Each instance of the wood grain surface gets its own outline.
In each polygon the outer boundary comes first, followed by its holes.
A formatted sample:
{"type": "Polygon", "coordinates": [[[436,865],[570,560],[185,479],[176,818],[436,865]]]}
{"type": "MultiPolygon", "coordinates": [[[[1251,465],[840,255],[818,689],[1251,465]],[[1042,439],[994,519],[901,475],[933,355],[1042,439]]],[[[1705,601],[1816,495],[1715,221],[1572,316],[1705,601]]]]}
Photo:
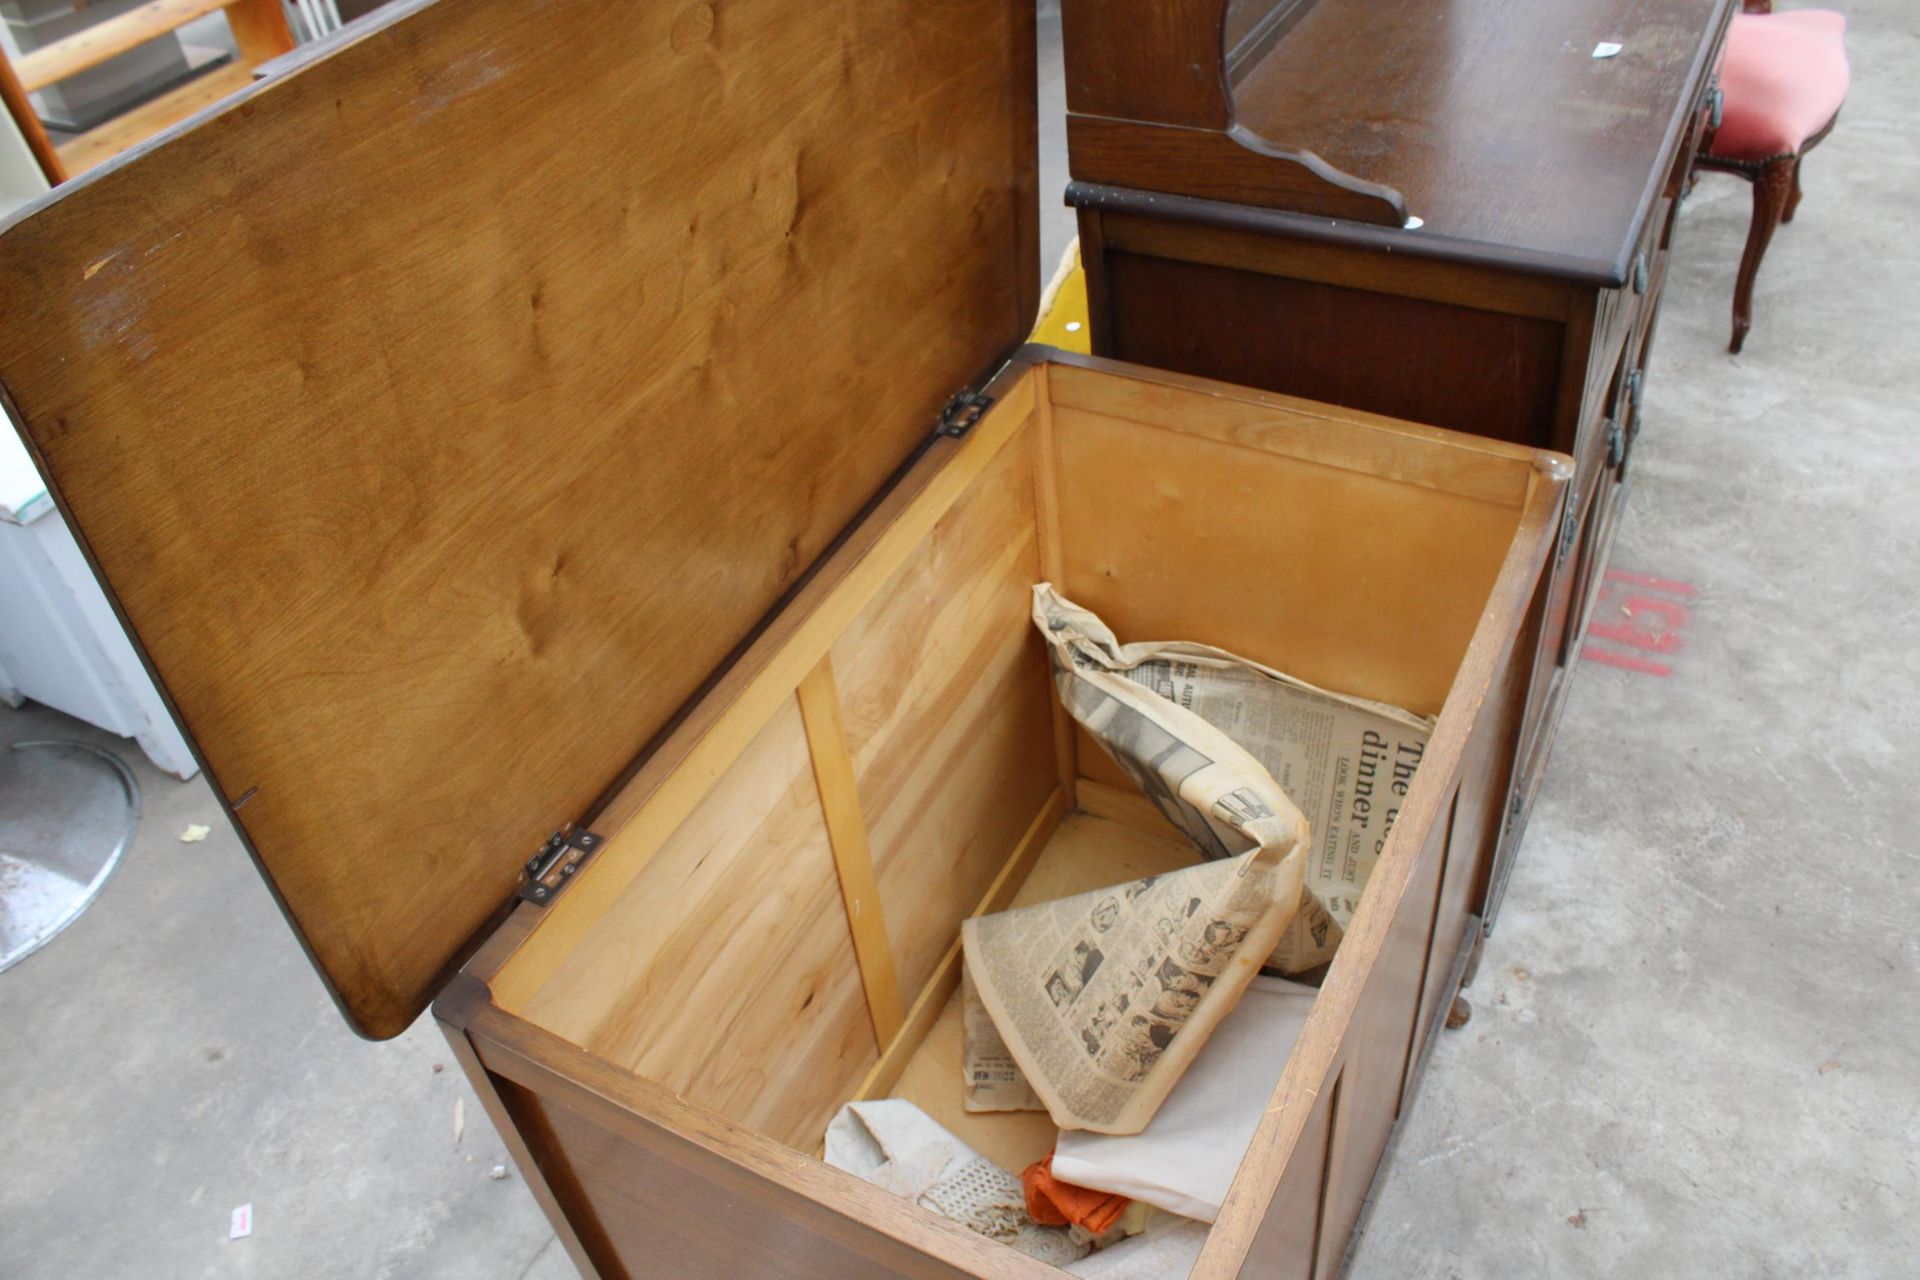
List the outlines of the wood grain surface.
{"type": "Polygon", "coordinates": [[[963,439],[943,437],[932,446],[775,618],[606,803],[598,818],[608,837],[602,851],[551,908],[517,912],[507,927],[529,917],[522,940],[487,978],[500,1007],[518,1012],[551,977],[679,828],[686,822],[771,719],[784,712],[796,689],[985,467],[1027,427],[1037,379],[1019,358],[996,384],[997,409],[963,439]]]}
{"type": "MultiPolygon", "coordinates": [[[[579,950],[540,958],[544,986],[522,1002],[549,1025],[523,1022],[470,979],[440,1006],[443,1020],[470,1039],[561,1213],[604,1274],[729,1274],[782,1243],[847,1274],[1026,1276],[1035,1272],[1009,1250],[975,1256],[904,1200],[874,1201],[800,1152],[815,1150],[827,1093],[775,1118],[743,1092],[716,1102],[703,1074],[746,1079],[784,1045],[792,1079],[844,1080],[845,1063],[804,1016],[784,1035],[773,1018],[813,936],[830,937],[848,1012],[873,1068],[841,1097],[907,1095],[963,1129],[951,998],[960,957],[950,938],[893,1040],[877,1060],[792,691],[831,649],[851,742],[850,666],[862,665],[890,707],[920,705],[911,674],[939,656],[906,620],[927,609],[966,651],[1014,621],[980,621],[968,583],[990,581],[973,548],[1012,545],[1019,561],[1057,549],[1064,585],[1085,599],[1108,570],[1139,589],[1140,618],[1118,605],[1122,631],[1151,614],[1173,634],[1205,634],[1275,662],[1316,647],[1319,626],[1367,629],[1356,599],[1368,589],[1421,597],[1438,617],[1468,619],[1467,638],[1424,659],[1395,639],[1364,635],[1350,645],[1354,688],[1378,696],[1401,687],[1438,698],[1440,722],[1400,819],[1195,1274],[1240,1275],[1331,1273],[1389,1138],[1424,1041],[1415,1020],[1444,1002],[1475,876],[1463,842],[1485,843],[1518,684],[1499,674],[1515,652],[1552,535],[1568,464],[1558,456],[1087,358],[1060,359],[1016,384],[1051,392],[1042,409],[1016,393],[938,461],[937,476],[910,475],[911,502],[842,550],[881,570],[827,566],[821,594],[727,706],[752,708],[754,680],[785,688],[784,700],[711,782],[696,750],[683,756],[695,793],[719,787],[741,829],[703,818],[643,857],[610,849],[538,930],[520,926],[496,949],[542,941],[579,950]],[[1204,577],[1182,596],[1136,574],[1156,549],[1102,522],[1087,495],[1097,486],[1177,564],[1244,526],[1258,531],[1261,555],[1221,550],[1240,564],[1332,559],[1346,580],[1279,576],[1261,580],[1305,618],[1258,614],[1270,644],[1238,644],[1247,597],[1204,577]],[[562,1003],[638,1012],[644,1021],[699,997],[713,1030],[675,1013],[641,1044],[646,1063],[616,1062],[547,1016],[562,1003]],[[1373,520],[1384,542],[1362,541],[1389,567],[1371,574],[1268,511],[1305,503],[1320,520],[1373,520]],[[746,917],[757,946],[735,945],[705,961],[732,981],[654,961],[722,919],[746,917]],[[713,1250],[685,1228],[708,1220],[715,1195],[755,1214],[736,1254],[713,1250]],[[1463,526],[1453,565],[1437,570],[1422,556],[1432,518],[1463,526]],[[1036,553],[1011,513],[1045,526],[1056,488],[1058,521],[1036,553]],[[896,580],[917,610],[862,616],[896,580]],[[1026,447],[1038,439],[1059,450],[1035,476],[1026,447]]],[[[1052,787],[973,910],[1058,896],[1136,875],[1128,852],[1176,864],[1194,855],[1153,828],[1129,796],[1092,781],[1077,787],[1084,803],[1114,816],[1065,815],[1065,788],[1052,787]]],[[[941,758],[939,719],[879,712],[870,731],[916,757],[941,758]]],[[[978,1128],[979,1142],[1010,1164],[1043,1149],[1047,1127],[1018,1116],[978,1128]]],[[[906,769],[886,786],[965,789],[1003,766],[963,764],[923,782],[906,769]]],[[[1039,763],[1058,767],[1051,722],[1042,715],[1028,728],[1039,763]]],[[[643,826],[672,789],[656,780],[626,829],[643,826]]],[[[962,828],[998,822],[965,805],[948,810],[962,828]]],[[[996,737],[991,756],[1019,760],[1030,750],[996,737]]],[[[735,737],[723,709],[701,741],[735,737]]],[[[1420,630],[1404,619],[1376,630],[1420,630]]]]}
{"type": "Polygon", "coordinates": [[[295,43],[282,0],[229,0],[224,10],[241,62],[250,68],[294,50],[295,43]]]}
{"type": "MultiPolygon", "coordinates": [[[[942,1014],[961,981],[962,945],[957,930],[940,961],[914,1000],[901,1031],[888,1046],[853,1097],[860,1100],[891,1096],[898,1080],[942,1014]]],[[[1064,787],[1053,792],[970,915],[987,915],[1007,908],[1069,811],[1064,787]]]]}
{"type": "Polygon", "coordinates": [[[1222,130],[1201,130],[1073,114],[1068,121],[1070,171],[1075,180],[1309,213],[1321,217],[1400,229],[1409,215],[1405,199],[1390,187],[1343,173],[1312,154],[1278,147],[1240,126],[1222,130]]]}
{"type": "Polygon", "coordinates": [[[1419,233],[1508,246],[1591,263],[1624,263],[1666,170],[1659,159],[1671,155],[1693,120],[1691,88],[1702,79],[1733,0],[1316,0],[1234,87],[1235,119],[1276,146],[1307,149],[1346,173],[1396,189],[1425,225],[1419,233]],[[1595,59],[1592,51],[1603,40],[1625,45],[1617,56],[1595,59]]]}
{"type": "Polygon", "coordinates": [[[353,1024],[378,1037],[404,1028],[510,894],[536,841],[585,812],[925,438],[944,399],[991,367],[1028,330],[1037,288],[1032,5],[978,1],[773,8],[580,0],[559,6],[433,4],[247,94],[179,136],[106,164],[0,235],[10,303],[0,317],[0,381],[62,503],[185,723],[244,834],[353,1024]]]}
{"type": "Polygon", "coordinates": [[[1440,711],[1513,535],[1511,509],[1488,501],[1422,489],[1375,473],[1313,464],[1244,443],[1197,439],[1149,425],[1071,408],[1057,400],[1066,595],[1100,615],[1125,642],[1194,636],[1335,691],[1375,698],[1430,716],[1440,711]]]}
{"type": "Polygon", "coordinates": [[[806,733],[810,761],[838,879],[843,906],[870,1013],[877,1048],[888,1045],[900,1030],[904,1012],[884,909],[850,751],[847,746],[831,659],[825,657],[795,690],[806,733]]]}
{"type": "Polygon", "coordinates": [[[1232,124],[1232,108],[1222,61],[1231,0],[1101,0],[1097,3],[1063,3],[1061,9],[1067,108],[1075,115],[1153,122],[1195,129],[1224,130],[1232,124]]]}
{"type": "Polygon", "coordinates": [[[1314,281],[1123,251],[1109,251],[1104,259],[1107,288],[1120,299],[1106,333],[1114,357],[1252,386],[1284,388],[1292,394],[1521,443],[1542,442],[1553,421],[1562,368],[1563,323],[1476,306],[1460,306],[1361,287],[1314,281]]]}
{"type": "Polygon", "coordinates": [[[1229,63],[1252,56],[1251,46],[1263,46],[1286,25],[1283,7],[1264,0],[1085,0],[1063,4],[1062,21],[1071,172],[1077,180],[1232,200],[1396,227],[1407,217],[1403,200],[1389,187],[1339,171],[1309,151],[1277,146],[1236,123],[1236,109],[1229,90],[1229,63]]]}
{"type": "Polygon", "coordinates": [[[1059,1280],[1057,1271],[929,1212],[907,1199],[820,1163],[647,1081],[632,1077],[527,1024],[485,1007],[457,1021],[529,1149],[603,1279],[634,1277],[792,1277],[796,1280],[1059,1280]]]}
{"type": "MultiPolygon", "coordinates": [[[[1436,252],[1439,242],[1428,236],[1388,252],[1354,252],[1355,246],[1332,244],[1252,226],[1216,226],[1183,218],[1154,218],[1102,208],[1100,220],[1103,239],[1108,250],[1228,267],[1250,272],[1559,322],[1592,291],[1564,281],[1515,269],[1495,269],[1436,252]]],[[[1205,205],[1215,211],[1236,206],[1205,205]]]]}
{"type": "Polygon", "coordinates": [[[789,701],[715,787],[715,803],[701,807],[650,861],[525,1009],[528,1018],[611,1062],[787,1143],[809,1146],[877,1057],[877,1046],[797,701],[789,701]]]}
{"type": "MultiPolygon", "coordinates": [[[[1078,210],[1094,352],[1575,455],[1578,495],[1593,494],[1606,455],[1608,380],[1653,327],[1667,264],[1674,194],[1684,187],[1731,10],[1730,0],[1385,0],[1321,0],[1296,6],[1281,2],[1283,34],[1242,57],[1231,73],[1236,125],[1283,147],[1308,148],[1342,170],[1398,189],[1424,224],[1402,230],[1259,206],[1255,180],[1239,193],[1185,180],[1182,164],[1162,162],[1152,191],[1076,181],[1068,197],[1078,210]],[[1622,46],[1614,57],[1592,57],[1602,40],[1622,46]]],[[[1624,489],[1607,482],[1602,499],[1575,504],[1574,552],[1550,569],[1521,745],[1519,818],[1505,826],[1501,864],[1510,867],[1570,683],[1564,655],[1578,650],[1589,586],[1606,563],[1624,489]]],[[[1252,48],[1264,0],[1246,0],[1242,46],[1252,48]]],[[[1131,42],[1127,25],[1089,20],[1097,40],[1131,42]]],[[[1066,0],[1097,11],[1099,0],[1066,0]]]]}
{"type": "Polygon", "coordinates": [[[916,992],[928,980],[964,919],[1020,841],[1028,823],[1057,783],[1051,724],[1052,691],[1043,647],[1029,620],[1029,591],[1039,575],[1033,480],[1033,432],[1030,428],[980,476],[832,647],[846,729],[890,928],[901,991],[916,992]]]}
{"type": "Polygon", "coordinates": [[[16,75],[26,89],[42,89],[78,74],[207,14],[223,10],[236,46],[236,57],[228,64],[200,74],[109,119],[60,145],[51,166],[42,151],[53,151],[30,105],[8,96],[8,107],[53,184],[88,170],[252,85],[257,65],[294,49],[294,40],[281,0],[153,0],[19,57],[5,75],[16,75]]]}

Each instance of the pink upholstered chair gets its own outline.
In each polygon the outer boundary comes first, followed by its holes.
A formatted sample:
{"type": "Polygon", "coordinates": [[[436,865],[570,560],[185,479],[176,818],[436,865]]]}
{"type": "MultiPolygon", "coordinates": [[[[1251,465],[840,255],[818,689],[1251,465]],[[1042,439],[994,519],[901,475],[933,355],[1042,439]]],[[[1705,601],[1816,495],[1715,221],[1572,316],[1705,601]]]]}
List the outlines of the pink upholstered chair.
{"type": "Polygon", "coordinates": [[[1832,129],[1849,87],[1849,69],[1844,48],[1845,15],[1824,9],[1771,13],[1771,0],[1746,0],[1745,12],[1733,18],[1720,75],[1721,105],[1696,163],[1700,169],[1732,173],[1754,184],[1753,217],[1735,288],[1731,352],[1740,352],[1751,325],[1752,293],[1760,262],[1779,223],[1792,221],[1801,197],[1801,159],[1832,129]]]}

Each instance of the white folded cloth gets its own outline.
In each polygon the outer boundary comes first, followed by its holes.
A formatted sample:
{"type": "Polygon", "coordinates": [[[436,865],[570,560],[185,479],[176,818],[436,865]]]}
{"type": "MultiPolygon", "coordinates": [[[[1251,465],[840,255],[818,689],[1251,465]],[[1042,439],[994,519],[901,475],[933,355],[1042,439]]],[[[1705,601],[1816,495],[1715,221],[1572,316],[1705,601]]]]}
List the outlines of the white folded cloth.
{"type": "Polygon", "coordinates": [[[1316,988],[1261,975],[1255,978],[1234,1010],[1221,1023],[1145,1129],[1136,1135],[1116,1136],[1083,1131],[1061,1131],[1052,1166],[1053,1177],[1073,1185],[1120,1194],[1198,1221],[1213,1223],[1318,993],[1316,988]]]}
{"type": "Polygon", "coordinates": [[[979,1233],[1054,1266],[1063,1266],[1086,1255],[1090,1245],[1074,1239],[1066,1229],[1035,1224],[1027,1213],[1021,1179],[979,1155],[912,1103],[898,1098],[845,1104],[829,1124],[825,1138],[824,1163],[847,1171],[979,1233]]]}

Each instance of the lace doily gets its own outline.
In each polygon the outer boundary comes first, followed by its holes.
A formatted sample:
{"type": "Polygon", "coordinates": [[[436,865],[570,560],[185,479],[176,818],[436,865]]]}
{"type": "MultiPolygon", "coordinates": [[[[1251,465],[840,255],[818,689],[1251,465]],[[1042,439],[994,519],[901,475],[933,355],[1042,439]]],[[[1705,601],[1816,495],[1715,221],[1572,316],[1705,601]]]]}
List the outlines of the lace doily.
{"type": "Polygon", "coordinates": [[[1066,1230],[1036,1225],[1027,1214],[1021,1181],[979,1155],[973,1155],[916,1198],[921,1205],[976,1232],[1057,1267],[1087,1255],[1091,1245],[1075,1241],[1066,1230]]]}

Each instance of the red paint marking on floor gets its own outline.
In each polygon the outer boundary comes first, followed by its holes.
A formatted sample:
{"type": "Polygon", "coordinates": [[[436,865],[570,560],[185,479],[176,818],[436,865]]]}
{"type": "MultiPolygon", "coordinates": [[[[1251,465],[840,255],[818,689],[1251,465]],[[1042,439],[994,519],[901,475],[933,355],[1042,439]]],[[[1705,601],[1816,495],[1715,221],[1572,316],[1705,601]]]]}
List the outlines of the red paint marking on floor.
{"type": "Polygon", "coordinates": [[[1697,589],[1693,584],[1632,571],[1609,568],[1605,575],[1605,580],[1611,582],[1617,581],[1688,597],[1695,595],[1697,589]]]}
{"type": "Polygon", "coordinates": [[[1582,659],[1662,678],[1672,675],[1672,668],[1667,664],[1626,654],[1616,653],[1587,644],[1582,650],[1582,659]]]}
{"type": "Polygon", "coordinates": [[[1669,654],[1677,653],[1683,645],[1681,636],[1672,632],[1663,633],[1622,623],[1605,623],[1593,622],[1588,629],[1588,640],[1601,639],[1613,641],[1647,651],[1669,654]]]}
{"type": "Polygon", "coordinates": [[[1652,597],[1631,595],[1622,600],[1621,609],[1626,616],[1637,618],[1651,615],[1660,619],[1659,625],[1662,629],[1677,631],[1684,629],[1689,621],[1690,614],[1686,606],[1676,602],[1660,600],[1652,597]]]}
{"type": "Polygon", "coordinates": [[[1667,678],[1674,672],[1670,664],[1634,654],[1631,649],[1650,654],[1675,655],[1684,648],[1684,633],[1691,619],[1690,606],[1680,600],[1693,600],[1697,589],[1691,583],[1623,569],[1608,569],[1600,587],[1580,657],[1633,672],[1667,678]],[[1681,599],[1662,599],[1662,595],[1681,599]]]}

